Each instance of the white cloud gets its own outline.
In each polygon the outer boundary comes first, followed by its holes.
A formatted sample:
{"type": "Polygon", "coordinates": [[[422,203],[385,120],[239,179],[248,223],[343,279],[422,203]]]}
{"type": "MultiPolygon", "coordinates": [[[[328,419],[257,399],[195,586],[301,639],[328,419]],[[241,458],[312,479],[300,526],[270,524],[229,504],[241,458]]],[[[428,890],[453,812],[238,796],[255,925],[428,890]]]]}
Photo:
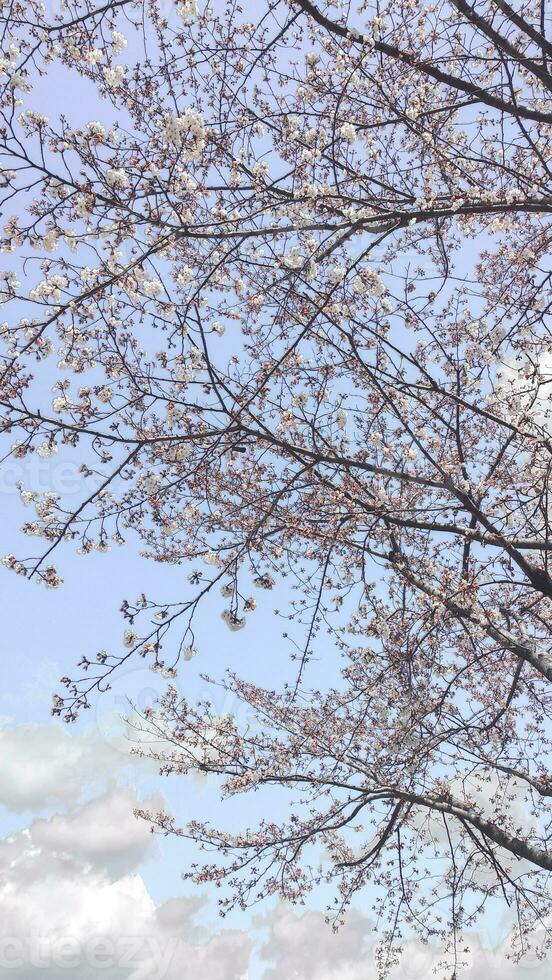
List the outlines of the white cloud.
{"type": "Polygon", "coordinates": [[[355,910],[351,909],[342,928],[335,934],[326,922],[323,913],[310,911],[299,915],[282,905],[258,922],[270,929],[269,939],[262,949],[262,957],[275,963],[264,972],[263,980],[279,980],[284,977],[288,980],[377,980],[374,959],[369,945],[374,939],[370,920],[355,910]]]}
{"type": "MultiPolygon", "coordinates": [[[[146,823],[135,818],[133,812],[139,801],[134,790],[130,788],[119,788],[76,807],[67,814],[59,814],[48,820],[36,820],[24,834],[29,847],[37,849],[50,860],[55,856],[56,861],[82,863],[102,869],[115,879],[135,867],[145,858],[153,843],[153,838],[146,823]]],[[[145,808],[160,809],[163,802],[159,797],[141,803],[145,808]]],[[[10,840],[17,844],[22,835],[14,835],[10,840]]],[[[6,844],[0,844],[0,862],[6,844]]]]}
{"type": "Polygon", "coordinates": [[[0,804],[16,812],[28,810],[40,811],[57,804],[70,804],[78,800],[84,787],[99,779],[103,781],[112,777],[126,760],[109,742],[94,731],[74,734],[60,724],[52,723],[47,725],[29,724],[3,727],[0,731],[0,804]]]}
{"type": "MultiPolygon", "coordinates": [[[[16,980],[56,980],[77,974],[80,980],[213,980],[242,980],[249,960],[251,943],[245,932],[233,930],[215,931],[200,942],[194,920],[204,903],[200,897],[174,899],[157,906],[136,869],[152,847],[152,838],[147,825],[132,816],[138,798],[131,789],[117,789],[49,820],[35,820],[28,828],[0,842],[0,975],[8,974],[16,980]]],[[[147,800],[144,805],[157,806],[161,800],[147,800]]]]}
{"type": "Polygon", "coordinates": [[[171,902],[170,914],[165,918],[165,906],[156,907],[141,877],[129,874],[113,882],[100,872],[93,869],[79,876],[38,879],[22,889],[13,881],[3,886],[0,895],[0,973],[7,967],[17,980],[49,980],[76,975],[82,980],[123,980],[226,980],[240,980],[247,968],[251,944],[245,933],[231,930],[216,932],[204,943],[192,942],[193,918],[199,910],[196,900],[183,898],[171,902]]]}
{"type": "MultiPolygon", "coordinates": [[[[135,788],[115,786],[115,780],[129,765],[128,747],[103,737],[99,730],[71,730],[55,723],[45,725],[21,725],[0,729],[0,803],[15,812],[70,806],[69,810],[46,819],[36,818],[28,827],[0,841],[0,974],[19,980],[62,980],[75,975],[81,980],[209,980],[242,980],[247,971],[252,943],[244,930],[199,929],[197,919],[205,901],[200,896],[172,899],[160,905],[155,902],[138,870],[157,844],[145,822],[137,820],[132,813],[139,801],[135,788]],[[84,803],[76,803],[85,793],[107,783],[108,791],[84,803]]],[[[157,810],[163,803],[157,795],[139,804],[157,810]]],[[[152,767],[138,764],[135,773],[149,774],[152,767]]]]}
{"type": "MultiPolygon", "coordinates": [[[[270,914],[258,918],[257,925],[269,929],[269,937],[261,949],[262,957],[271,963],[264,972],[261,980],[379,980],[374,951],[376,938],[370,920],[355,909],[350,909],[343,926],[335,934],[326,923],[321,912],[311,911],[300,914],[281,904],[270,914]]],[[[550,980],[550,961],[542,962],[534,954],[528,954],[520,964],[513,963],[509,955],[511,951],[507,940],[497,945],[495,937],[476,934],[468,938],[469,953],[465,957],[465,967],[459,970],[460,980],[550,980]]],[[[390,972],[390,980],[450,980],[452,968],[442,964],[442,953],[439,948],[413,941],[405,942],[398,964],[390,972]]]]}
{"type": "Polygon", "coordinates": [[[552,428],[552,406],[550,398],[552,394],[552,354],[542,355],[538,365],[538,377],[534,373],[534,364],[527,356],[518,361],[511,361],[500,365],[500,380],[496,390],[497,396],[511,398],[512,394],[516,395],[519,400],[519,414],[529,412],[537,424],[550,432],[552,428]]]}
{"type": "MultiPolygon", "coordinates": [[[[266,965],[251,973],[252,937],[247,933],[252,919],[244,913],[242,929],[221,929],[218,923],[203,919],[206,899],[199,895],[174,898],[158,905],[138,870],[155,845],[146,823],[135,819],[132,811],[138,799],[135,789],[114,786],[115,777],[128,765],[130,759],[98,732],[70,731],[56,724],[17,726],[0,730],[0,801],[15,811],[55,804],[71,808],[48,819],[36,818],[27,828],[0,841],[0,975],[19,980],[65,980],[76,975],[81,980],[253,980],[253,976],[269,980],[377,980],[371,919],[352,908],[339,932],[334,934],[319,911],[300,913],[284,905],[257,919],[255,925],[269,932],[267,940],[257,948],[266,965]],[[109,791],[74,806],[88,786],[108,783],[109,791]]],[[[473,939],[470,965],[461,974],[463,980],[546,980],[551,968],[535,959],[519,966],[510,962],[506,943],[493,950],[494,936],[483,942],[477,936],[473,939]]],[[[411,942],[389,980],[448,980],[451,971],[439,970],[439,951],[411,942]]],[[[156,798],[141,802],[156,809],[162,802],[156,798]]]]}

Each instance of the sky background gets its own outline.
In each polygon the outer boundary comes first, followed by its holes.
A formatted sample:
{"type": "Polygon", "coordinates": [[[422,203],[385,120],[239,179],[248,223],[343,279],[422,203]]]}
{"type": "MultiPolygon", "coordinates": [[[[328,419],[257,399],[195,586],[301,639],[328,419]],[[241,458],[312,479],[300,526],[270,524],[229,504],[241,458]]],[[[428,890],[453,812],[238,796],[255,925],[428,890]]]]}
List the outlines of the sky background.
{"type": "MultiPolygon", "coordinates": [[[[268,902],[248,912],[218,917],[216,888],[196,888],[179,877],[197,856],[191,843],[151,836],[147,825],[132,816],[135,805],[165,806],[183,824],[192,816],[231,826],[249,826],[268,804],[261,794],[221,804],[213,780],[178,777],[163,780],[150,762],[130,758],[128,733],[123,718],[129,697],[143,708],[163,689],[164,682],[141,661],[118,672],[111,691],[101,696],[74,727],[50,718],[51,696],[84,653],[92,659],[99,649],[120,650],[124,624],[118,609],[123,598],[133,599],[145,588],[149,595],[180,599],[186,593],[189,567],[166,567],[141,559],[137,543],[130,538],[125,547],[79,557],[68,546],[56,562],[65,584],[50,592],[0,568],[4,624],[0,641],[0,834],[0,975],[25,980],[77,977],[81,980],[320,980],[375,980],[372,894],[359,895],[345,925],[336,936],[324,922],[325,894],[315,893],[301,909],[268,902]]],[[[198,620],[198,658],[181,666],[177,687],[192,700],[207,694],[201,671],[219,676],[230,666],[246,678],[275,686],[293,675],[288,643],[281,636],[287,625],[272,614],[286,595],[258,592],[259,605],[242,633],[231,634],[221,620],[219,603],[209,600],[198,620]]],[[[63,491],[65,500],[79,502],[82,491],[76,461],[32,458],[9,461],[0,472],[1,551],[24,557],[33,549],[18,529],[28,517],[15,485],[20,479],[27,489],[63,491]]],[[[504,944],[510,921],[506,918],[489,923],[474,942],[473,967],[465,971],[466,980],[545,980],[550,966],[529,958],[522,967],[509,965],[504,944]]],[[[108,124],[113,112],[84,82],[71,79],[71,125],[96,119],[108,124]]],[[[53,118],[67,108],[67,77],[55,70],[35,90],[29,104],[53,118]]],[[[409,943],[393,977],[397,980],[431,977],[440,952],[409,943]]],[[[326,681],[334,652],[320,636],[320,658],[313,670],[326,681]]],[[[235,704],[214,701],[219,712],[236,710],[235,704]]],[[[271,795],[269,807],[285,808],[286,802],[271,795]]]]}
{"type": "MultiPolygon", "coordinates": [[[[146,583],[151,592],[187,586],[186,569],[160,567],[142,558],[131,540],[126,547],[84,557],[66,550],[59,565],[65,581],[61,589],[49,591],[1,569],[4,627],[2,639],[0,702],[0,833],[0,975],[28,980],[75,976],[109,980],[220,980],[375,980],[371,907],[375,898],[367,891],[358,896],[345,927],[336,935],[324,922],[324,893],[314,893],[302,909],[271,902],[221,920],[217,913],[217,890],[184,883],[179,875],[197,855],[191,843],[152,836],[146,824],[133,818],[132,809],[140,802],[166,806],[183,823],[193,815],[227,825],[250,825],[266,803],[262,794],[220,803],[214,780],[184,777],[160,778],[151,762],[129,757],[131,741],[124,719],[128,695],[140,706],[151,702],[164,683],[141,662],[121,671],[112,687],[76,725],[68,726],[49,716],[51,697],[61,675],[71,671],[80,655],[105,647],[119,648],[124,626],[117,607],[123,596],[134,597],[146,583]]],[[[213,607],[204,610],[198,635],[199,655],[180,669],[178,687],[192,699],[207,692],[199,673],[205,669],[215,676],[231,665],[245,677],[261,680],[291,671],[280,625],[271,612],[279,597],[271,592],[239,634],[229,632],[213,607]]],[[[522,967],[508,965],[504,943],[509,928],[506,917],[480,932],[469,980],[548,978],[549,965],[530,960],[522,967]]],[[[16,552],[29,544],[17,530],[27,514],[5,473],[1,499],[3,550],[16,552]]],[[[438,951],[409,944],[394,978],[426,978],[438,961],[438,951]]],[[[31,477],[23,460],[14,465],[11,476],[28,484],[42,479],[55,488],[57,461],[41,460],[31,477]]],[[[286,803],[271,797],[271,813],[286,803]]],[[[230,702],[220,702],[219,711],[236,709],[230,702]]],[[[322,659],[316,667],[320,681],[325,673],[322,659]]]]}

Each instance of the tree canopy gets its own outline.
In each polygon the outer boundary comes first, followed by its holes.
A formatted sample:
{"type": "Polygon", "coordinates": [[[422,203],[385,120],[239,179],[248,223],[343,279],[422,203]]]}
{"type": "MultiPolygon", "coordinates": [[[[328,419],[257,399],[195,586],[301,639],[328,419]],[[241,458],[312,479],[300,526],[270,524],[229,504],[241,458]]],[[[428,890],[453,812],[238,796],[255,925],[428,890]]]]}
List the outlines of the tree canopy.
{"type": "Polygon", "coordinates": [[[277,894],[298,903],[317,882],[335,885],[334,922],[367,882],[381,890],[382,974],[405,927],[449,941],[455,977],[461,971],[460,935],[497,901],[516,909],[515,953],[548,941],[552,774],[550,763],[552,654],[549,493],[552,461],[551,381],[552,44],[546,3],[396,0],[387,4],[269,0],[247,3],[64,0],[58,10],[32,0],[3,3],[0,152],[4,219],[0,387],[4,457],[77,458],[83,479],[79,502],[21,484],[21,498],[36,512],[24,526],[31,554],[6,555],[5,566],[51,587],[61,586],[64,549],[105,551],[135,535],[151,560],[192,569],[178,603],[142,596],[122,603],[126,629],[122,649],[88,654],[54,699],[54,713],[71,722],[108,684],[121,663],[142,656],[171,680],[200,645],[202,603],[210,594],[230,630],[243,630],[261,595],[271,590],[285,601],[296,648],[283,691],[264,690],[231,673],[221,683],[252,709],[258,723],[244,729],[234,718],[183,700],[175,684],[140,723],[166,743],[156,754],[165,772],[214,771],[228,795],[277,785],[295,801],[290,818],[233,834],[196,820],[185,829],[166,814],[145,814],[161,831],[189,835],[217,857],[191,874],[199,881],[228,882],[221,908],[277,894]],[[40,94],[54,77],[96,96],[98,119],[83,119],[78,98],[47,119],[40,94]],[[324,661],[342,665],[339,683],[324,686],[324,661]]]}

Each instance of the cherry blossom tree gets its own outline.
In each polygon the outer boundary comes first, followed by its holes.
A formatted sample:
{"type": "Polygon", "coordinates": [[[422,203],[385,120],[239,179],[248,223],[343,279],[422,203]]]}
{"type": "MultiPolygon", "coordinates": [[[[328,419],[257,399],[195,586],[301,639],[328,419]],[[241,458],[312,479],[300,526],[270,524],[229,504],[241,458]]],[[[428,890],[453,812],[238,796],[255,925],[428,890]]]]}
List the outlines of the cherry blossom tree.
{"type": "Polygon", "coordinates": [[[201,609],[210,594],[230,630],[241,630],[269,589],[286,601],[293,669],[284,691],[266,691],[230,673],[221,685],[247,706],[253,725],[182,700],[173,686],[141,723],[164,743],[155,755],[166,772],[208,771],[219,775],[225,795],[276,787],[296,805],[289,820],[232,834],[197,821],[183,830],[166,814],[146,815],[162,831],[190,836],[218,857],[193,873],[194,879],[230,883],[222,908],[278,894],[298,903],[317,882],[336,885],[335,922],[367,881],[379,891],[383,974],[405,926],[449,940],[453,976],[462,969],[462,933],[498,902],[510,905],[518,921],[513,953],[548,943],[552,775],[549,762],[552,662],[549,491],[552,461],[550,418],[551,349],[552,55],[546,4],[497,0],[360,4],[265,0],[252,4],[157,0],[67,0],[54,9],[33,0],[2,5],[2,175],[5,214],[1,390],[4,457],[78,458],[83,488],[78,502],[21,484],[21,500],[37,512],[23,527],[37,553],[5,556],[4,565],[49,587],[59,587],[64,548],[105,551],[134,535],[152,560],[192,569],[181,601],[124,600],[124,649],[87,655],[54,703],[54,712],[72,722],[129,658],[143,657],[170,678],[201,643],[201,609]],[[50,120],[36,106],[52,75],[96,93],[99,120],[81,120],[71,102],[50,120]],[[314,690],[326,664],[339,662],[343,672],[329,690],[314,690]]]}

